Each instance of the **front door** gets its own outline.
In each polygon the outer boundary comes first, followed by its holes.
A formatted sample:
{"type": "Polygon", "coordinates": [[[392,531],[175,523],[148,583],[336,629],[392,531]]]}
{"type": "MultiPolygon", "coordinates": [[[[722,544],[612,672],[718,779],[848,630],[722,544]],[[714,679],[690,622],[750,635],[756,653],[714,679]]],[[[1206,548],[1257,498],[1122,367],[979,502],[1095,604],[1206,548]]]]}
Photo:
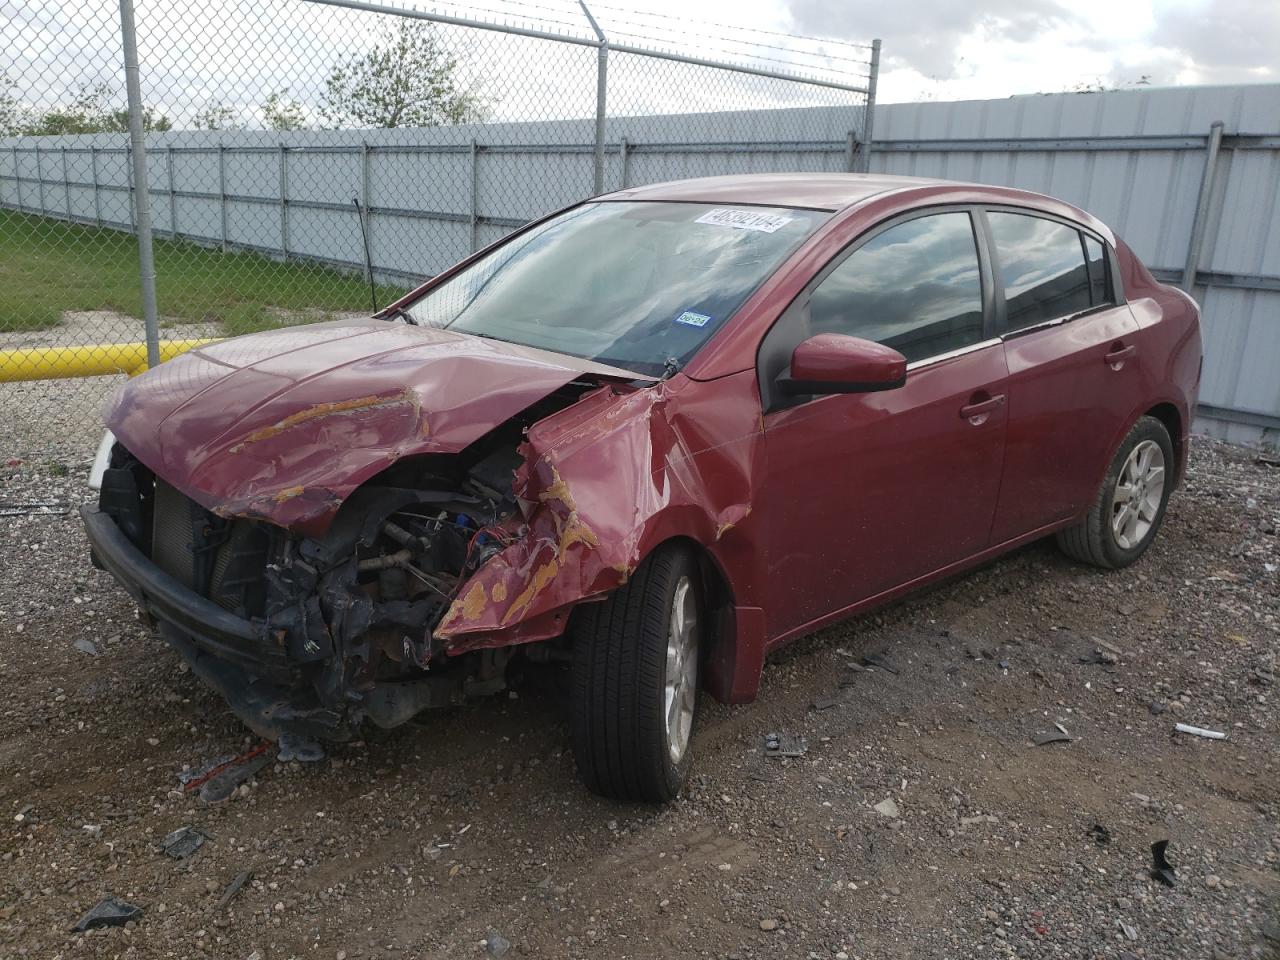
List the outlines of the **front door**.
{"type": "Polygon", "coordinates": [[[761,501],[768,513],[769,633],[775,638],[972,555],[986,548],[999,489],[1006,420],[1006,367],[1002,343],[990,336],[993,318],[986,260],[979,255],[970,210],[952,210],[896,221],[880,228],[826,268],[772,330],[761,349],[761,392],[765,401],[766,485],[761,501]],[[800,339],[830,331],[887,343],[910,361],[905,386],[884,392],[827,396],[785,405],[768,386],[781,370],[770,369],[769,358],[786,358],[800,339]]]}

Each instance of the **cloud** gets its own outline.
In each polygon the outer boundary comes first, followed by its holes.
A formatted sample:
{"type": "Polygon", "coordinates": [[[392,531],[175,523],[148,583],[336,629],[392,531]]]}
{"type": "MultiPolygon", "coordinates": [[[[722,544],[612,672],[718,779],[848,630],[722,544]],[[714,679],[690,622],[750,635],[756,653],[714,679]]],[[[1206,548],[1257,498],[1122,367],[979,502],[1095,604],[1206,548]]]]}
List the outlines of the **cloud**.
{"type": "Polygon", "coordinates": [[[1191,8],[1172,8],[1156,11],[1156,26],[1151,35],[1154,45],[1183,51],[1200,67],[1212,69],[1226,67],[1254,68],[1273,65],[1280,56],[1280,5],[1273,0],[1211,0],[1191,8]]]}
{"type": "Polygon", "coordinates": [[[893,3],[843,0],[789,0],[789,10],[795,29],[802,33],[860,39],[879,36],[884,42],[886,67],[907,67],[926,77],[946,80],[958,75],[962,58],[958,51],[962,40],[977,34],[988,40],[1031,44],[1056,30],[1079,24],[1079,15],[1057,0],[986,0],[981,6],[954,0],[919,0],[908,7],[893,3]]]}

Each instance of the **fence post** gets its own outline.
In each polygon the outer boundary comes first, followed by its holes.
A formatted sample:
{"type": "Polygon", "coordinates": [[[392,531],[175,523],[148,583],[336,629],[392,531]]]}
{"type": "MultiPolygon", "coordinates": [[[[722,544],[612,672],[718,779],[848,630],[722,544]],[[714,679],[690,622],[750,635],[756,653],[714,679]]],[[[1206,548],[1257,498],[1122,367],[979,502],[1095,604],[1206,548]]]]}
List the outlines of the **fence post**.
{"type": "Polygon", "coordinates": [[[102,223],[97,156],[97,149],[96,145],[91,145],[90,149],[91,157],[91,174],[93,194],[93,205],[95,226],[101,229],[102,223]]]}
{"type": "MultiPolygon", "coordinates": [[[[370,154],[368,142],[361,142],[361,209],[357,214],[362,218],[365,244],[371,252],[372,247],[370,241],[372,222],[370,211],[370,154]]],[[[370,253],[365,262],[365,282],[373,283],[371,266],[372,258],[370,253]]]]}
{"type": "Polygon", "coordinates": [[[470,252],[474,253],[478,248],[478,142],[473,138],[470,145],[470,252]]]}
{"type": "Polygon", "coordinates": [[[1191,231],[1181,285],[1181,289],[1190,294],[1193,289],[1200,259],[1204,235],[1207,225],[1208,216],[1224,128],[1223,121],[1215,121],[1211,125],[1206,147],[1205,163],[1191,231]]]}
{"type": "Polygon", "coordinates": [[[218,184],[220,215],[220,230],[221,252],[226,255],[228,248],[228,234],[227,201],[225,167],[225,146],[221,141],[218,146],[218,184]]]}
{"type": "Polygon", "coordinates": [[[279,165],[280,219],[280,241],[283,258],[287,263],[289,257],[288,242],[287,169],[286,148],[282,143],[278,149],[279,165]]]}
{"type": "Polygon", "coordinates": [[[72,223],[72,217],[70,191],[70,183],[67,165],[67,147],[61,146],[61,158],[62,176],[64,191],[64,209],[66,220],[72,223]]]}
{"type": "Polygon", "coordinates": [[[15,195],[16,205],[19,212],[23,212],[24,208],[21,191],[21,183],[18,148],[15,143],[12,148],[14,167],[15,195]]]}
{"type": "Polygon", "coordinates": [[[158,322],[151,220],[135,25],[132,0],[119,0],[128,105],[130,142],[133,170],[134,195],[140,263],[140,278],[143,306],[145,334],[149,367],[157,366],[160,361],[158,342],[158,322]]]}
{"type": "Polygon", "coordinates": [[[178,235],[176,213],[176,196],[174,178],[173,149],[171,145],[166,145],[166,174],[168,190],[170,225],[170,237],[176,240],[178,235]]]}
{"type": "Polygon", "coordinates": [[[41,217],[45,216],[44,181],[42,169],[41,150],[39,143],[37,142],[35,149],[37,172],[38,198],[39,208],[41,217]]]}
{"type": "Polygon", "coordinates": [[[630,145],[627,137],[621,137],[620,142],[619,154],[620,156],[620,188],[624,189],[628,186],[629,168],[630,157],[629,152],[630,145]]]}
{"type": "Polygon", "coordinates": [[[608,41],[586,4],[585,0],[579,0],[579,4],[597,38],[597,84],[594,150],[593,195],[603,194],[604,146],[607,106],[608,41]]]}
{"type": "Polygon", "coordinates": [[[858,166],[862,172],[870,172],[870,163],[873,140],[875,108],[881,47],[881,39],[873,39],[872,44],[872,49],[867,88],[867,97],[862,144],[858,166]]]}
{"type": "Polygon", "coordinates": [[[859,159],[859,146],[857,138],[857,132],[851,129],[847,133],[845,152],[845,166],[846,172],[856,172],[859,159]]]}

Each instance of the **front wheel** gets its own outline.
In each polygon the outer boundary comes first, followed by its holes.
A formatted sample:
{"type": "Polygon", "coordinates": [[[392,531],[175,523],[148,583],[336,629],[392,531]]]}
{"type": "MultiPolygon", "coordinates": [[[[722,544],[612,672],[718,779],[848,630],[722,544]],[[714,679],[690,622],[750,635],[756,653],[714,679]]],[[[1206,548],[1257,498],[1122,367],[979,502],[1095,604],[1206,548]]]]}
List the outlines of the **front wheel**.
{"type": "Polygon", "coordinates": [[[615,799],[663,803],[676,797],[686,777],[690,758],[690,741],[696,713],[704,620],[698,565],[689,550],[676,544],[659,548],[640,565],[629,581],[603,602],[585,605],[576,612],[572,630],[573,652],[572,740],[579,772],[590,790],[615,799]]]}
{"type": "Polygon", "coordinates": [[[1067,555],[1082,562],[1109,569],[1119,568],[1135,562],[1151,544],[1163,520],[1171,490],[1175,460],[1172,443],[1164,425],[1154,417],[1144,416],[1138,420],[1120,445],[1093,505],[1083,522],[1057,534],[1058,544],[1067,555]]]}

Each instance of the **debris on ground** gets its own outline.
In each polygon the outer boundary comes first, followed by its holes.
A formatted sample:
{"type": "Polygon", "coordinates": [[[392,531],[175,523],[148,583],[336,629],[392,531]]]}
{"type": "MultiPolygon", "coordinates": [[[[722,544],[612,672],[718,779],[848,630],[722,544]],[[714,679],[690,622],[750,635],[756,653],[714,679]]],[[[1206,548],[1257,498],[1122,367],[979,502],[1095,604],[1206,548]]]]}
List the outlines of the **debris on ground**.
{"type": "Polygon", "coordinates": [[[37,501],[21,503],[0,502],[0,518],[20,517],[36,515],[49,516],[64,516],[70,513],[71,509],[70,503],[65,501],[37,501]]]}
{"type": "Polygon", "coordinates": [[[215,909],[214,913],[220,913],[235,899],[245,885],[252,877],[252,872],[248,870],[241,870],[226,887],[215,909]]]}
{"type": "Polygon", "coordinates": [[[1175,724],[1175,731],[1203,738],[1217,740],[1223,740],[1227,737],[1226,733],[1181,723],[1175,724]]]}
{"type": "Polygon", "coordinates": [[[803,738],[785,734],[771,732],[765,736],[766,756],[795,758],[804,755],[807,751],[807,746],[803,738]]]}
{"type": "Polygon", "coordinates": [[[268,750],[271,745],[265,742],[246,753],[213,769],[202,777],[191,781],[184,787],[188,792],[198,788],[200,800],[209,805],[215,805],[229,799],[239,786],[246,783],[271,761],[268,750]]]}
{"type": "Polygon", "coordinates": [[[1152,877],[1172,888],[1176,882],[1176,870],[1168,861],[1166,857],[1166,851],[1169,841],[1165,839],[1154,842],[1151,847],[1153,862],[1151,873],[1152,877]]]}
{"type": "Polygon", "coordinates": [[[863,656],[862,661],[864,665],[881,669],[896,675],[900,672],[896,665],[883,654],[878,652],[874,652],[863,656]]]}
{"type": "Polygon", "coordinates": [[[1074,739],[1060,729],[1056,729],[1052,731],[1039,733],[1033,736],[1032,741],[1035,746],[1040,746],[1062,742],[1072,743],[1074,739]]]}
{"type": "Polygon", "coordinates": [[[1088,836],[1100,845],[1104,845],[1109,844],[1112,838],[1110,831],[1106,826],[1100,823],[1095,823],[1087,832],[1088,836]]]}
{"type": "Polygon", "coordinates": [[[118,899],[113,896],[107,896],[100,901],[83,916],[73,929],[73,932],[82,932],[103,927],[119,927],[136,920],[143,914],[142,908],[118,899]]]}
{"type": "Polygon", "coordinates": [[[92,656],[96,656],[98,652],[96,645],[90,640],[84,638],[80,638],[74,641],[73,645],[75,649],[92,656]]]}
{"type": "Polygon", "coordinates": [[[160,843],[160,849],[163,853],[176,860],[186,859],[196,852],[205,842],[208,838],[206,834],[189,826],[184,826],[168,834],[160,843]]]}
{"type": "Polygon", "coordinates": [[[512,943],[491,927],[487,932],[485,940],[485,950],[491,957],[500,958],[506,955],[512,949],[512,943]]]}
{"type": "Polygon", "coordinates": [[[888,818],[896,819],[901,816],[899,808],[895,801],[890,797],[874,805],[873,809],[878,813],[888,818]]]}

